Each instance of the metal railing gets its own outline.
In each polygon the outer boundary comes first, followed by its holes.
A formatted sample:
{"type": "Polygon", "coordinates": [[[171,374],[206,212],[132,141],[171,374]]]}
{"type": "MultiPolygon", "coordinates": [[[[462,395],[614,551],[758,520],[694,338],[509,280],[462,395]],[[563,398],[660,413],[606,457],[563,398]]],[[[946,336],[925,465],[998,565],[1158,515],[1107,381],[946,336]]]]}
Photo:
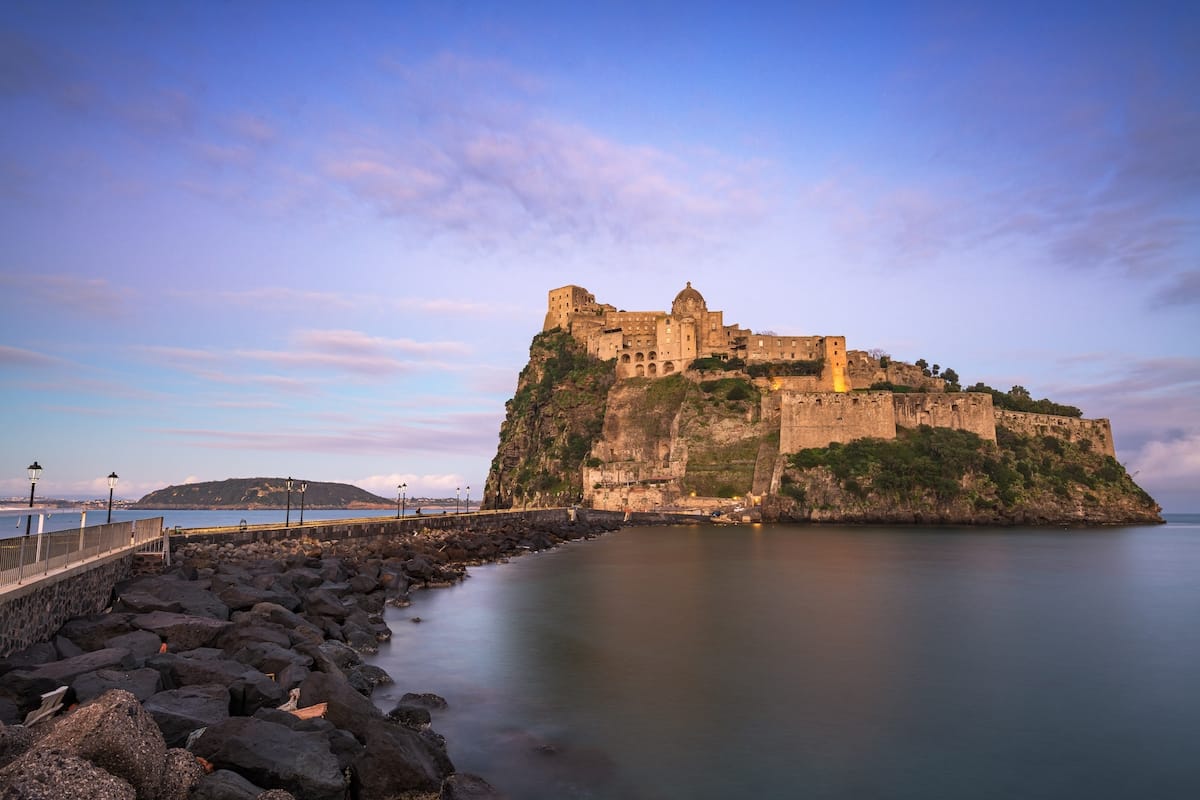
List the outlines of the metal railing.
{"type": "Polygon", "coordinates": [[[91,526],[74,530],[0,539],[0,589],[29,582],[66,568],[125,551],[144,549],[163,539],[162,517],[91,526]]]}

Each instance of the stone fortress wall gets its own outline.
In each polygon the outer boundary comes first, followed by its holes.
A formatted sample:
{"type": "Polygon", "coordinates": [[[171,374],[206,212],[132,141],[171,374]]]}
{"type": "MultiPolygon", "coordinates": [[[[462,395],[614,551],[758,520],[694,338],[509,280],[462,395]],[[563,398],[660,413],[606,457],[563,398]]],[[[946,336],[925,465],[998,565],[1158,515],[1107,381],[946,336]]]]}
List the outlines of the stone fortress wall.
{"type": "MultiPolygon", "coordinates": [[[[944,393],[944,379],[928,376],[917,366],[891,360],[886,366],[866,351],[847,350],[845,336],[782,336],[724,324],[723,312],[709,310],[703,296],[689,284],[675,297],[670,311],[625,311],[599,302],[584,288],[572,285],[550,290],[544,330],[559,328],[568,332],[595,357],[615,361],[617,378],[659,378],[685,371],[694,359],[707,357],[740,358],[748,364],[823,360],[822,374],[754,379],[762,394],[761,418],[778,424],[779,447],[771,457],[777,459],[801,450],[868,437],[894,439],[898,429],[929,425],[973,432],[986,440],[995,441],[997,425],[1028,435],[1050,435],[1076,442],[1089,439],[1099,451],[1115,456],[1109,421],[995,410],[990,394],[964,392],[944,393]],[[914,393],[861,391],[880,381],[922,390],[914,393]]],[[[606,463],[599,468],[585,468],[584,487],[597,487],[595,494],[621,495],[627,504],[631,486],[658,493],[655,502],[667,502],[672,492],[671,484],[683,475],[688,457],[677,441],[656,443],[657,449],[670,448],[670,453],[657,452],[645,460],[627,449],[631,443],[609,438],[621,426],[607,420],[604,438],[592,452],[606,463]]]]}
{"type": "Polygon", "coordinates": [[[1076,443],[1086,440],[1091,441],[1094,450],[1116,458],[1110,423],[1108,419],[1087,419],[996,409],[995,413],[995,424],[1019,433],[1032,436],[1053,436],[1076,443]]]}

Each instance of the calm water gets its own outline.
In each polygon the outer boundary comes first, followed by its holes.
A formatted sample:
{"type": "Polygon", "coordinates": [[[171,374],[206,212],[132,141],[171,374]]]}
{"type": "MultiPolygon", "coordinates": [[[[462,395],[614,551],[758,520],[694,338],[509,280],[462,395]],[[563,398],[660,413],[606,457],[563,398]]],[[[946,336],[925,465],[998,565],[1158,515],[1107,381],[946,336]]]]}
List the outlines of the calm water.
{"type": "Polygon", "coordinates": [[[1092,530],[971,530],[819,527],[641,528],[472,571],[464,585],[420,594],[411,608],[389,611],[394,640],[374,659],[398,680],[376,691],[376,700],[387,709],[405,690],[444,694],[452,708],[434,716],[458,769],[481,774],[516,798],[1200,798],[1200,515],[1163,526],[1092,530]]]}
{"type": "MultiPolygon", "coordinates": [[[[194,528],[238,525],[243,519],[250,525],[285,522],[285,510],[135,510],[113,509],[112,522],[158,517],[164,517],[164,527],[194,528]]],[[[305,508],[304,522],[385,516],[395,516],[395,509],[316,510],[305,508]]],[[[60,511],[47,516],[44,532],[78,529],[80,525],[79,511],[60,511]]],[[[0,538],[24,534],[26,525],[25,517],[15,513],[6,512],[0,515],[0,538]]],[[[107,509],[92,509],[87,512],[87,525],[103,524],[107,518],[107,509]]],[[[294,524],[300,521],[298,504],[291,510],[290,521],[294,524]]],[[[38,521],[35,515],[32,528],[36,532],[38,521]]],[[[413,515],[414,508],[405,509],[407,515],[413,515]]]]}

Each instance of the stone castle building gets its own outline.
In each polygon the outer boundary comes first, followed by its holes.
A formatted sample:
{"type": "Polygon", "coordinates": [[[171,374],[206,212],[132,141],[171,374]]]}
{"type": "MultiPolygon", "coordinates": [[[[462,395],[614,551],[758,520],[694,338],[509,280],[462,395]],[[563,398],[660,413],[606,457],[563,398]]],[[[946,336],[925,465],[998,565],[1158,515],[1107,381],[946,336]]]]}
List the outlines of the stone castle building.
{"type": "MultiPolygon", "coordinates": [[[[703,296],[689,284],[676,295],[669,311],[624,311],[598,301],[581,286],[569,285],[550,291],[543,330],[562,329],[586,347],[588,353],[603,360],[614,360],[618,379],[663,377],[686,372],[693,361],[700,358],[741,359],[746,365],[818,361],[814,374],[753,378],[763,395],[757,416],[779,448],[761,451],[752,493],[776,492],[782,457],[800,450],[868,437],[896,439],[898,429],[926,425],[970,431],[995,442],[997,425],[1033,435],[1050,435],[1069,440],[1089,439],[1101,452],[1116,456],[1109,422],[994,409],[991,394],[945,391],[944,381],[911,364],[880,359],[865,351],[847,350],[845,336],[785,336],[755,332],[735,324],[726,324],[722,311],[710,310],[703,296]],[[879,381],[912,388],[911,392],[867,391],[879,381]]],[[[600,441],[592,451],[603,466],[584,468],[584,487],[611,487],[626,483],[621,501],[608,490],[585,489],[585,496],[599,508],[629,503],[631,474],[636,485],[656,488],[655,502],[673,502],[671,487],[687,472],[687,448],[673,447],[649,460],[637,453],[641,445],[600,441]]],[[[687,378],[701,379],[694,370],[687,378]]]]}

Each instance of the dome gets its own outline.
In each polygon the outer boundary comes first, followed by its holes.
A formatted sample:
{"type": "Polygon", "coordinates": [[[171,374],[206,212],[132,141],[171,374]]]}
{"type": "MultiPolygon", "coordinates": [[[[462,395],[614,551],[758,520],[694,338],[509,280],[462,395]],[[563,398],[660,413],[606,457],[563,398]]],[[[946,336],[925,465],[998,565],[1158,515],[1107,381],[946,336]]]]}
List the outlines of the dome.
{"type": "Polygon", "coordinates": [[[672,314],[677,316],[683,314],[707,310],[706,303],[702,295],[695,289],[694,289],[689,281],[684,289],[677,294],[672,305],[672,314]]]}

